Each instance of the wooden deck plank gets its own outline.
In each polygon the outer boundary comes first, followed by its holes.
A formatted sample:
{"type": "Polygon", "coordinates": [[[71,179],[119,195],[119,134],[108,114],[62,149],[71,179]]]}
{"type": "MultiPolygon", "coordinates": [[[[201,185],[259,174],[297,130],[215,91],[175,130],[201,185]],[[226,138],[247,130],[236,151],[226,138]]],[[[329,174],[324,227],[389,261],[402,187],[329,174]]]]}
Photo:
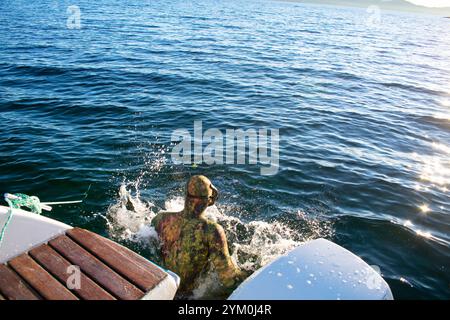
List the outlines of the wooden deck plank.
{"type": "Polygon", "coordinates": [[[114,271],[99,260],[68,237],[64,235],[50,241],[49,245],[56,250],[60,254],[72,263],[79,266],[82,271],[93,279],[104,288],[117,297],[117,298],[127,300],[136,300],[142,298],[144,294],[143,292],[114,271]]]}
{"type": "Polygon", "coordinates": [[[58,281],[36,262],[31,257],[26,254],[22,254],[8,262],[8,265],[13,269],[32,287],[45,299],[50,300],[77,300],[79,299],[62,284],[58,281]]]}
{"type": "Polygon", "coordinates": [[[6,299],[11,300],[40,300],[40,297],[31,290],[28,286],[23,279],[20,278],[17,274],[4,264],[0,264],[0,292],[6,299]]]}
{"type": "Polygon", "coordinates": [[[168,275],[156,266],[142,257],[130,250],[108,239],[86,230],[77,228],[68,231],[67,234],[72,239],[101,260],[118,273],[126,278],[145,292],[150,291],[168,275]]]}
{"type": "MultiPolygon", "coordinates": [[[[64,258],[48,245],[44,244],[30,251],[29,255],[45,268],[50,273],[60,281],[66,284],[71,274],[68,269],[72,264],[64,258]]],[[[72,289],[80,298],[87,300],[115,300],[115,298],[89,278],[84,273],[80,272],[80,289],[72,289]]]]}

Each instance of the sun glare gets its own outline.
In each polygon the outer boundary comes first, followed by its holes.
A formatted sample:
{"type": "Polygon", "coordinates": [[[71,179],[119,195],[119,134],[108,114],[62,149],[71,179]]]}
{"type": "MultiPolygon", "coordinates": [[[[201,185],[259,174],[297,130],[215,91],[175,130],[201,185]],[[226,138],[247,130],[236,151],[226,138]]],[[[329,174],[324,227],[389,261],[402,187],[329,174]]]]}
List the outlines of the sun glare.
{"type": "Polygon", "coordinates": [[[427,213],[431,210],[430,209],[429,206],[426,204],[422,204],[420,207],[419,205],[419,209],[422,211],[420,212],[427,213]]]}
{"type": "Polygon", "coordinates": [[[407,1],[417,5],[429,7],[450,7],[450,0],[407,0],[407,1]]]}

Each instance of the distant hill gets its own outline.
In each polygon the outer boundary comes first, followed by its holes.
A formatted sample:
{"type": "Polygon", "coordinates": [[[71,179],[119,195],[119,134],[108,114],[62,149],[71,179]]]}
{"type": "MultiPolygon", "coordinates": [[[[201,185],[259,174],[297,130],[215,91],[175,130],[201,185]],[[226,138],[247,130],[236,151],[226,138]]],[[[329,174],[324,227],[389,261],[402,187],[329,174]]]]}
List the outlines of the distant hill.
{"type": "Polygon", "coordinates": [[[371,5],[375,5],[379,6],[383,10],[396,10],[414,12],[425,13],[437,15],[444,17],[445,16],[450,16],[450,7],[440,8],[432,8],[415,5],[414,4],[404,0],[339,0],[286,0],[292,2],[315,3],[347,6],[368,7],[371,5]]]}

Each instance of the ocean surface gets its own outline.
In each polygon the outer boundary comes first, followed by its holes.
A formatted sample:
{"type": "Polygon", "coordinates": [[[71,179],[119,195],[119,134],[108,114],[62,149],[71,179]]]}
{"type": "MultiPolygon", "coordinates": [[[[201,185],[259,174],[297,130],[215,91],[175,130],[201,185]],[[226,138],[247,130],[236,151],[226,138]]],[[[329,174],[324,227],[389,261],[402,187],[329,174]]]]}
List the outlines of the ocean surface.
{"type": "Polygon", "coordinates": [[[0,192],[20,192],[40,197],[44,201],[84,199],[81,205],[56,206],[47,216],[106,235],[158,262],[158,250],[148,223],[160,210],[182,208],[185,183],[192,174],[206,174],[222,193],[218,203],[208,214],[225,226],[233,256],[243,268],[253,270],[308,239],[325,237],[354,252],[370,264],[378,266],[397,299],[450,299],[450,21],[441,17],[372,10],[271,1],[180,1],[176,0],[128,1],[32,1],[4,0],[0,2],[0,192]],[[193,131],[194,120],[202,120],[204,129],[255,128],[280,129],[280,166],[277,175],[262,176],[257,165],[175,165],[170,158],[172,132],[182,127],[193,131]],[[69,29],[67,21],[72,5],[79,6],[81,29],[69,29]],[[131,213],[120,205],[121,194],[131,193],[137,209],[131,213]]]}

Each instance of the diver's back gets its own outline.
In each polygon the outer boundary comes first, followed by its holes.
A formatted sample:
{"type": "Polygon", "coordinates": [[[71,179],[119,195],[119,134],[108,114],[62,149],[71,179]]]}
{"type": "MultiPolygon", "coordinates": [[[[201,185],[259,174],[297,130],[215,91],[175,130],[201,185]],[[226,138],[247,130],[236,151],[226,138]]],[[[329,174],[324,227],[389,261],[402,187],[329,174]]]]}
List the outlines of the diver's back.
{"type": "Polygon", "coordinates": [[[181,291],[190,291],[195,287],[197,279],[199,275],[199,270],[205,270],[208,263],[209,246],[207,238],[207,232],[208,222],[201,218],[185,218],[182,214],[176,213],[165,213],[157,226],[157,230],[162,243],[162,253],[165,267],[173,271],[179,275],[181,279],[180,288],[181,291]]]}

